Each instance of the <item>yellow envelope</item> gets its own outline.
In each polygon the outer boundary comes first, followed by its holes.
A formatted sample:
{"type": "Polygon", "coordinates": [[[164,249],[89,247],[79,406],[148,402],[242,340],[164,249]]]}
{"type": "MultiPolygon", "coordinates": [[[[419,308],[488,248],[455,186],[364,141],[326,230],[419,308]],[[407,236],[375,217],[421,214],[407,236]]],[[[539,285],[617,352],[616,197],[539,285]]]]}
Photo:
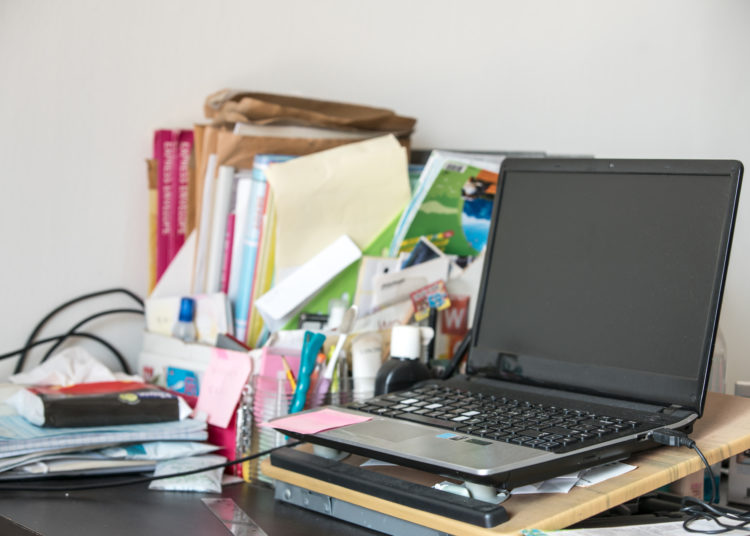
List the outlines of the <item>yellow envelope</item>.
{"type": "Polygon", "coordinates": [[[348,235],[360,249],[364,248],[393,220],[409,201],[411,195],[409,185],[407,153],[392,134],[338,147],[269,166],[267,178],[274,192],[277,215],[276,274],[281,279],[295,268],[303,264],[343,234],[348,235]]]}

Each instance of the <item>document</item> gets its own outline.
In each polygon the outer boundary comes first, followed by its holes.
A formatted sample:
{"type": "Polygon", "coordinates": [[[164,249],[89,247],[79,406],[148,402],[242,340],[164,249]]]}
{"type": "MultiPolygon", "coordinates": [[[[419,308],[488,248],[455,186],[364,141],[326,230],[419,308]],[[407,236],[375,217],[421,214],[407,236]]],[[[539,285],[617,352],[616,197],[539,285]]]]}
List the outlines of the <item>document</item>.
{"type": "Polygon", "coordinates": [[[302,265],[343,234],[348,235],[360,249],[365,248],[399,213],[407,204],[411,196],[408,177],[408,168],[406,151],[393,136],[389,135],[346,145],[270,166],[266,175],[274,191],[278,219],[277,230],[276,271],[282,278],[292,269],[302,265]]]}

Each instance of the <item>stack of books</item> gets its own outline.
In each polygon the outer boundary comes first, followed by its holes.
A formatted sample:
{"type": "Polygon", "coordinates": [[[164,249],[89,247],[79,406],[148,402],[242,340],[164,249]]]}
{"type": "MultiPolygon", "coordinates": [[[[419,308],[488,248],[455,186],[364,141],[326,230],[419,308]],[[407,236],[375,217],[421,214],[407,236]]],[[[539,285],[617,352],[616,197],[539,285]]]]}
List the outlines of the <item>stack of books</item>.
{"type": "MultiPolygon", "coordinates": [[[[56,476],[72,476],[132,472],[148,472],[154,470],[156,459],[145,456],[128,457],[110,450],[113,446],[137,444],[139,449],[144,452],[155,442],[167,441],[178,447],[188,442],[206,441],[207,437],[206,422],[189,419],[144,424],[62,427],[44,427],[33,424],[20,415],[9,411],[0,416],[0,480],[12,480],[56,476]]],[[[211,451],[216,449],[212,446],[207,446],[211,451]]]]}
{"type": "Polygon", "coordinates": [[[263,322],[253,305],[256,298],[269,290],[276,277],[276,204],[266,176],[268,167],[294,158],[388,134],[395,136],[407,147],[416,121],[380,108],[276,95],[221,91],[207,98],[205,111],[212,124],[194,126],[192,130],[159,130],[154,133],[154,153],[149,162],[151,222],[150,282],[153,289],[190,234],[195,234],[191,291],[193,295],[225,294],[233,315],[233,336],[252,347],[256,346],[263,333],[263,322]]]}

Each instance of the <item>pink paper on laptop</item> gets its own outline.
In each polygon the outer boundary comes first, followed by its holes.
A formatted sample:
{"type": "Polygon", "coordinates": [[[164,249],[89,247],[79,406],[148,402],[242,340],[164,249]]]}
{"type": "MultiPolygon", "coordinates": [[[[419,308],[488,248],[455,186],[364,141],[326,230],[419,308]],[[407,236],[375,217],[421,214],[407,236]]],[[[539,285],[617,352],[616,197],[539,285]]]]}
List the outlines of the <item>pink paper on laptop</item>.
{"type": "Polygon", "coordinates": [[[313,434],[324,431],[367,421],[372,419],[368,416],[362,416],[330,409],[323,409],[318,411],[296,414],[283,418],[277,419],[270,423],[262,423],[261,426],[265,426],[302,434],[313,434]]]}

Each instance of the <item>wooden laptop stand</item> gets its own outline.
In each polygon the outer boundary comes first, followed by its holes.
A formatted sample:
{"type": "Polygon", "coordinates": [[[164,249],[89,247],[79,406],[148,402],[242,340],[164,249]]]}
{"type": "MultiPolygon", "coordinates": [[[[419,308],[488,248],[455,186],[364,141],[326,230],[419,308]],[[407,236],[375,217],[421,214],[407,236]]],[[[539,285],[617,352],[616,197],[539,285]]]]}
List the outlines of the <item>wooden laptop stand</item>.
{"type": "MultiPolygon", "coordinates": [[[[704,466],[695,451],[684,447],[661,447],[632,456],[627,463],[637,466],[636,470],[586,488],[576,487],[566,494],[513,495],[502,504],[509,519],[490,529],[376,497],[357,490],[356,486],[346,487],[275,466],[267,458],[261,465],[262,471],[275,480],[324,496],[440,532],[466,535],[519,534],[521,529],[555,530],[566,527],[696,472],[703,470],[704,466]]],[[[697,422],[691,435],[709,462],[713,464],[750,449],[750,399],[713,393],[709,393],[703,417],[697,422]]],[[[441,476],[401,467],[389,466],[373,466],[368,470],[429,486],[447,479],[441,476]]],[[[341,462],[358,466],[366,459],[353,455],[341,462]]],[[[309,444],[299,447],[311,452],[309,444]]],[[[277,499],[286,499],[278,494],[277,499]]]]}

